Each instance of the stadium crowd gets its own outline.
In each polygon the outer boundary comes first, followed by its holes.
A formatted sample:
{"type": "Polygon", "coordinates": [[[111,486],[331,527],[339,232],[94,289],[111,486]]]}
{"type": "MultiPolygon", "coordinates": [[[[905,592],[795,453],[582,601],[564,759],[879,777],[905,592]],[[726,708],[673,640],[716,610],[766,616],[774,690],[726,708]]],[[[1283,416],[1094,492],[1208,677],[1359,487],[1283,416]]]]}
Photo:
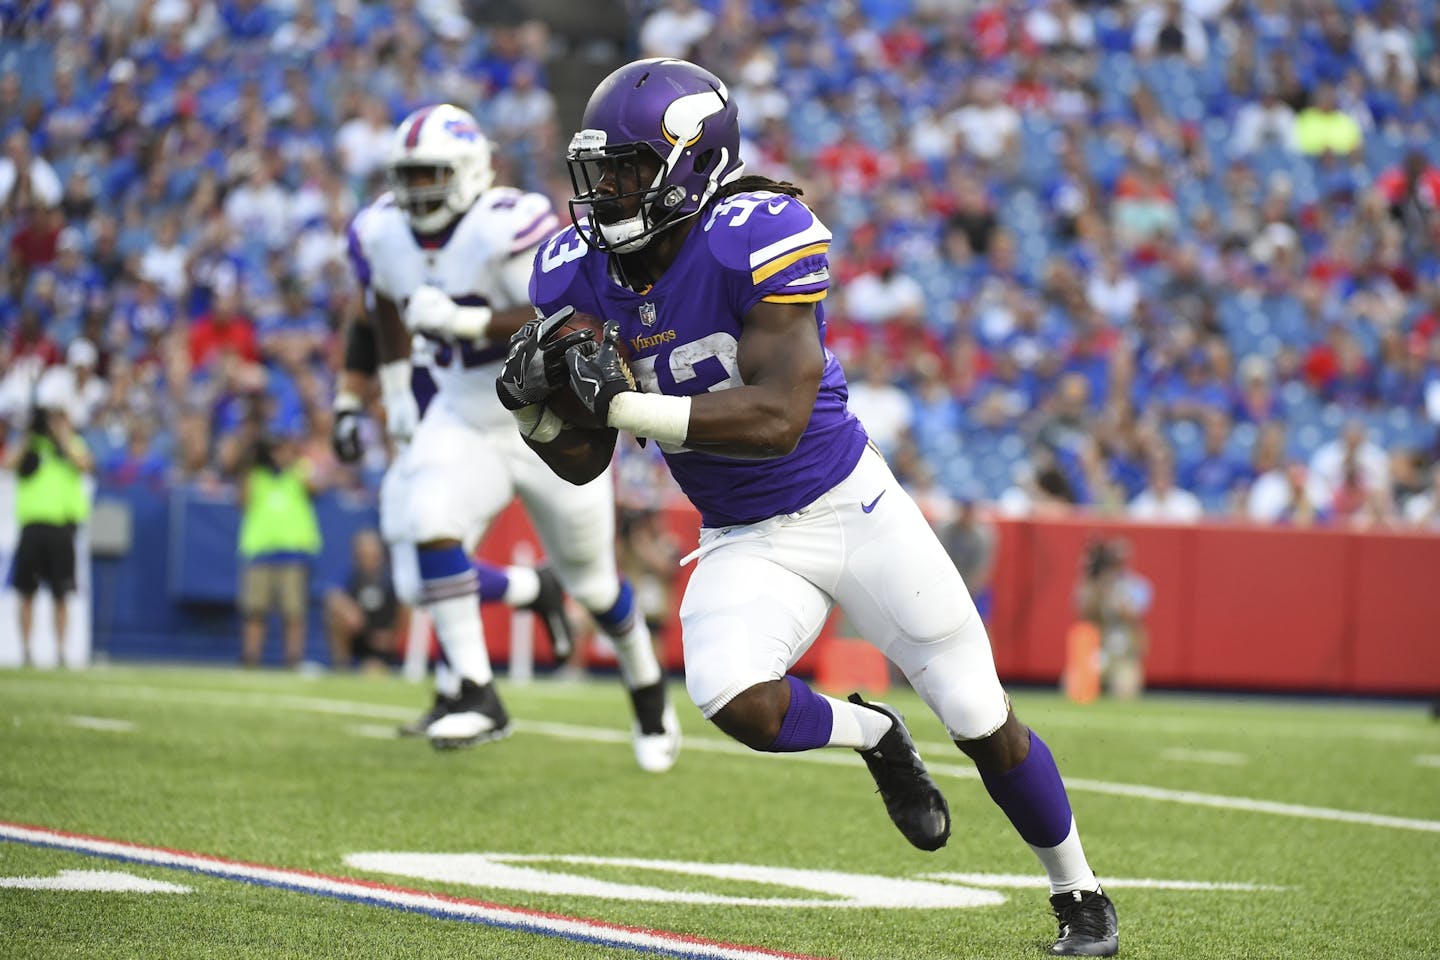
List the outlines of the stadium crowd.
{"type": "MultiPolygon", "coordinates": [[[[828,337],[850,371],[853,408],[939,524],[962,502],[986,500],[1013,514],[1086,510],[1182,523],[1207,515],[1273,523],[1440,527],[1440,65],[1435,0],[1199,0],[1129,3],[963,0],[667,0],[630,4],[633,55],[687,55],[726,78],[739,104],[751,170],[795,181],[834,234],[828,337]]],[[[102,484],[227,484],[259,432],[297,438],[329,487],[371,492],[387,457],[381,430],[372,429],[362,470],[338,464],[329,447],[329,407],[343,321],[362,307],[347,255],[348,218],[383,186],[383,159],[392,125],[417,105],[447,100],[474,112],[497,145],[500,178],[565,200],[571,192],[561,161],[566,137],[546,69],[567,47],[538,22],[476,25],[455,1],[63,0],[0,6],[0,237],[7,253],[0,268],[0,417],[21,424],[38,387],[57,382],[94,451],[102,484]]],[[[656,506],[657,466],[649,453],[629,447],[620,471],[623,504],[656,506]]]]}

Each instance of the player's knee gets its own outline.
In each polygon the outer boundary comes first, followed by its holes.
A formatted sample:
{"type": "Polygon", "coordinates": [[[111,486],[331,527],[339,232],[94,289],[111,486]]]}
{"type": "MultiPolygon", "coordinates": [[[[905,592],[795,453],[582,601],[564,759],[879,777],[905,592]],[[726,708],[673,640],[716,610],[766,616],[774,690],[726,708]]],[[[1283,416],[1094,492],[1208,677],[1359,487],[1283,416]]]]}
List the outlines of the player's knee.
{"type": "Polygon", "coordinates": [[[575,584],[572,595],[579,604],[590,612],[601,629],[611,636],[627,631],[635,615],[635,605],[633,591],[626,582],[610,576],[585,576],[575,584]]]}
{"type": "Polygon", "coordinates": [[[983,741],[997,734],[1007,722],[1007,709],[1003,692],[993,696],[990,691],[957,686],[936,697],[935,710],[956,743],[967,743],[983,741]]]}
{"type": "Polygon", "coordinates": [[[1023,762],[1028,753],[1030,745],[1030,730],[1010,711],[1000,728],[989,735],[978,739],[955,741],[961,751],[974,762],[979,770],[986,773],[1003,774],[1023,762]]]}
{"type": "Polygon", "coordinates": [[[713,715],[711,719],[720,730],[753,750],[766,751],[775,743],[783,726],[788,690],[783,679],[756,684],[744,690],[713,715]]]}

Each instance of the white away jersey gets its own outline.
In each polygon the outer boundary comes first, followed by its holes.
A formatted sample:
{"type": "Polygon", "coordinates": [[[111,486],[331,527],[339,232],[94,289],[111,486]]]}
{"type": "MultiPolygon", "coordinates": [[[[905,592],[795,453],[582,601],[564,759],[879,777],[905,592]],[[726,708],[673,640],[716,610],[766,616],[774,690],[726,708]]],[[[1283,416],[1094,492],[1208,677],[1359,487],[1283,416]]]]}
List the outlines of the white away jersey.
{"type": "MultiPolygon", "coordinates": [[[[528,304],[528,273],[515,262],[530,263],[533,248],[556,230],[560,223],[548,198],[505,186],[487,190],[447,231],[433,238],[418,238],[388,192],[355,215],[349,231],[349,251],[359,280],[374,294],[393,301],[403,315],[405,303],[414,290],[424,284],[434,285],[461,306],[488,306],[498,311],[528,304]]],[[[468,421],[478,428],[510,424],[510,416],[498,402],[494,386],[509,340],[455,341],[433,338],[433,372],[437,388],[468,421]]]]}

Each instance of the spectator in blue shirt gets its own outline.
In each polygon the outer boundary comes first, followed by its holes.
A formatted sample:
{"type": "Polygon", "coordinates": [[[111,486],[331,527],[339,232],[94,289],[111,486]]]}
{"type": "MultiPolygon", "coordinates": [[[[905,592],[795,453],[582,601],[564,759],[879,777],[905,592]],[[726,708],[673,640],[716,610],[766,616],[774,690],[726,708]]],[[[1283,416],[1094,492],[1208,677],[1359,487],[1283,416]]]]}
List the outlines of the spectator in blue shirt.
{"type": "Polygon", "coordinates": [[[1235,494],[1245,477],[1245,467],[1230,454],[1231,421],[1224,411],[1209,410],[1203,416],[1203,448],[1198,458],[1180,464],[1179,477],[1180,485],[1198,496],[1208,513],[1223,513],[1227,511],[1235,494]]]}

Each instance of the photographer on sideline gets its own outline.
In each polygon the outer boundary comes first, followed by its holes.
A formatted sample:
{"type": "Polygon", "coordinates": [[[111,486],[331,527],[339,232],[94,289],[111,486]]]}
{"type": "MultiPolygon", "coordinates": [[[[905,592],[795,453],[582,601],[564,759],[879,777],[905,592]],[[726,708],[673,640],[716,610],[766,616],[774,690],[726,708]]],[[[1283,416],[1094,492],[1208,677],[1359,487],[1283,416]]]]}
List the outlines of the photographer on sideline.
{"type": "Polygon", "coordinates": [[[17,479],[15,506],[20,533],[10,578],[20,596],[19,619],[22,661],[32,662],[30,642],[32,632],[34,595],[43,582],[54,597],[54,627],[59,665],[65,664],[64,647],[67,625],[67,597],[76,587],[75,531],[89,517],[89,502],[83,475],[93,469],[93,459],[84,442],[73,429],[64,410],[64,399],[47,390],[37,399],[24,440],[13,448],[3,465],[15,471],[17,479]]]}
{"type": "Polygon", "coordinates": [[[311,496],[317,491],[309,462],[299,456],[297,444],[292,438],[261,435],[252,444],[241,493],[242,514],[238,548],[243,563],[240,603],[243,619],[242,660],[245,667],[259,666],[264,646],[268,614],[278,610],[283,620],[285,665],[298,667],[304,653],[310,566],[322,547],[321,535],[311,496]]]}
{"type": "Polygon", "coordinates": [[[1119,699],[1135,699],[1144,690],[1143,663],[1149,641],[1143,620],[1152,603],[1153,589],[1150,581],[1129,566],[1130,546],[1125,539],[1097,540],[1091,542],[1084,557],[1082,577],[1077,589],[1077,605],[1081,618],[1095,624],[1100,634],[1101,682],[1106,693],[1119,699]]]}

